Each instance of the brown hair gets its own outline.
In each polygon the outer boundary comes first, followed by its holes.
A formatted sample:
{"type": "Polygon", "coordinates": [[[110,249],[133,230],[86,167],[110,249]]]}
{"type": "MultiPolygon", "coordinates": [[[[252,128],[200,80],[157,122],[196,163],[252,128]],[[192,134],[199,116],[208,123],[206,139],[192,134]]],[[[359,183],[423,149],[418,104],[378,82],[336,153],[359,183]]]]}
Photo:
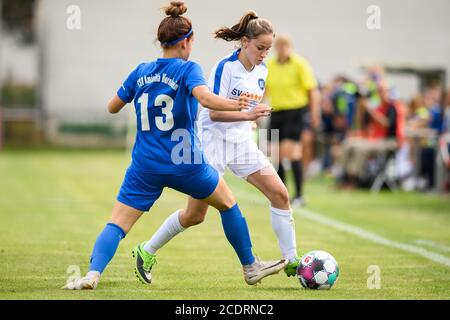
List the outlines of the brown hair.
{"type": "Polygon", "coordinates": [[[219,38],[228,41],[236,41],[241,39],[245,36],[250,39],[254,39],[263,34],[268,34],[273,33],[273,29],[272,25],[267,19],[259,18],[255,11],[248,11],[240,20],[239,22],[230,28],[226,27],[221,28],[214,32],[215,38],[219,38]]]}
{"type": "MultiPolygon", "coordinates": [[[[192,28],[192,22],[188,18],[181,16],[187,12],[187,8],[183,1],[171,1],[169,5],[163,8],[167,17],[162,20],[160,24],[158,29],[157,38],[163,48],[167,48],[171,46],[166,44],[181,38],[186,35],[192,28]]],[[[188,38],[192,38],[191,34],[188,38]]]]}

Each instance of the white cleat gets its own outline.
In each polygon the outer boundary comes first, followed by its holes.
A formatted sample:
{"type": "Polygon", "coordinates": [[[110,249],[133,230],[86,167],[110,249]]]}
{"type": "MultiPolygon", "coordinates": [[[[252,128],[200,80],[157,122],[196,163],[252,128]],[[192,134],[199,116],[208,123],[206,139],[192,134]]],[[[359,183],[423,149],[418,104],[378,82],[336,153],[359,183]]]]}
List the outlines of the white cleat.
{"type": "Polygon", "coordinates": [[[62,287],[62,289],[71,290],[95,290],[98,285],[100,278],[100,276],[86,276],[82,278],[78,278],[68,282],[67,283],[66,285],[62,287]]]}
{"type": "Polygon", "coordinates": [[[243,266],[244,276],[245,282],[250,285],[254,285],[267,276],[275,274],[284,269],[284,268],[288,263],[288,259],[283,259],[275,261],[262,261],[258,259],[260,258],[255,257],[255,262],[252,264],[243,266]]]}

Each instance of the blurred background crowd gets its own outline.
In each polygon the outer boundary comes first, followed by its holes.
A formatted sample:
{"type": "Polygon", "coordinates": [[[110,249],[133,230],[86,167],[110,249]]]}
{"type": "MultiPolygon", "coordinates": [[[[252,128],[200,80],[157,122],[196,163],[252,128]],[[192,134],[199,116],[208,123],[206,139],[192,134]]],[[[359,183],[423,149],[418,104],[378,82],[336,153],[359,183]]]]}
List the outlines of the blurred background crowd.
{"type": "Polygon", "coordinates": [[[449,189],[448,171],[450,167],[449,155],[450,145],[450,89],[446,90],[438,72],[431,70],[386,68],[392,72],[416,73],[420,80],[422,89],[409,100],[404,100],[397,97],[395,86],[386,79],[386,70],[380,65],[366,67],[366,76],[362,79],[352,79],[340,74],[330,81],[320,85],[322,118],[321,129],[316,136],[315,150],[307,153],[315,156],[304,160],[310,174],[315,175],[318,170],[328,172],[334,175],[342,187],[370,187],[378,190],[383,182],[391,188],[402,187],[406,190],[417,190],[424,191],[438,189],[442,191],[449,189]]]}
{"type": "MultiPolygon", "coordinates": [[[[290,6],[291,10],[275,10],[271,1],[229,3],[220,3],[221,10],[216,10],[217,2],[188,2],[190,16],[196,27],[196,42],[192,58],[202,64],[207,75],[214,61],[230,51],[228,44],[215,43],[215,52],[211,53],[211,32],[219,25],[234,21],[247,9],[254,9],[262,16],[270,19],[279,30],[291,36],[293,49],[308,65],[315,79],[308,90],[308,102],[300,106],[309,110],[303,116],[299,140],[302,146],[300,171],[297,156],[284,162],[286,171],[292,168],[304,179],[322,174],[333,177],[340,188],[368,188],[374,191],[387,187],[392,190],[449,192],[450,149],[450,90],[447,83],[447,70],[450,65],[448,31],[448,1],[437,0],[429,12],[422,11],[422,1],[377,1],[383,15],[381,31],[370,31],[366,25],[368,1],[324,2],[282,1],[276,7],[290,6]],[[404,76],[410,80],[407,91],[400,80],[404,76]]],[[[21,146],[106,147],[125,147],[129,138],[129,116],[125,114],[111,120],[105,110],[106,99],[114,92],[129,70],[142,60],[151,60],[160,53],[152,41],[161,13],[158,9],[164,1],[133,0],[125,17],[122,1],[104,1],[0,0],[0,148],[21,146]],[[80,31],[67,28],[67,19],[77,15],[77,10],[68,10],[74,5],[83,19],[80,31]]]]}
{"type": "Polygon", "coordinates": [[[296,197],[303,204],[301,183],[304,173],[309,177],[324,173],[335,177],[338,188],[370,188],[375,193],[385,186],[393,191],[400,188],[409,191],[449,191],[450,147],[450,88],[445,90],[446,73],[443,69],[373,65],[362,66],[363,72],[358,80],[343,74],[337,75],[327,82],[321,83],[315,80],[314,68],[307,59],[295,53],[289,35],[278,35],[274,45],[275,56],[268,62],[269,73],[266,94],[267,101],[275,109],[267,127],[280,130],[279,175],[284,180],[286,166],[292,169],[296,184],[296,197]],[[399,98],[395,84],[388,79],[389,73],[411,75],[417,78],[418,90],[409,99],[399,98]],[[300,149],[297,156],[291,151],[297,133],[300,149]],[[300,129],[292,137],[292,123],[300,129]],[[294,167],[299,160],[302,164],[302,171],[294,167]],[[289,139],[292,146],[284,146],[289,139]]]}

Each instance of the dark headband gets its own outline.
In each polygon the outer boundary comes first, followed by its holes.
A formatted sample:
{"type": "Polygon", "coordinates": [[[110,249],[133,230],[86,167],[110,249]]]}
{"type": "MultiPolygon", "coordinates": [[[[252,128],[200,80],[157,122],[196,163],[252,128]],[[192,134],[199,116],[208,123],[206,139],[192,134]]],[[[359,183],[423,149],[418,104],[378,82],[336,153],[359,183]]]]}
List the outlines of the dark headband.
{"type": "Polygon", "coordinates": [[[187,38],[194,33],[192,27],[187,34],[179,38],[168,42],[162,43],[163,46],[172,46],[178,43],[187,38]]]}

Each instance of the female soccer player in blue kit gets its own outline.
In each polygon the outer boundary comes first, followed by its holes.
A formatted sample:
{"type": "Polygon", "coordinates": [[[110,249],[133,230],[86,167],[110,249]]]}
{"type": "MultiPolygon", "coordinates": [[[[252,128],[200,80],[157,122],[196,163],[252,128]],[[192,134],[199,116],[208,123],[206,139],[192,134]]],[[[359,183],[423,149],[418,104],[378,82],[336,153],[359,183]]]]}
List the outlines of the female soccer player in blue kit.
{"type": "MultiPolygon", "coordinates": [[[[68,282],[64,288],[69,289],[96,289],[102,273],[115,254],[119,244],[142,214],[150,209],[165,187],[170,187],[202,201],[220,211],[223,227],[227,238],[237,254],[243,267],[245,281],[249,284],[254,284],[267,276],[278,272],[285,267],[287,260],[282,260],[265,262],[255,259],[247,226],[233,195],[216,170],[207,163],[199,146],[194,128],[199,102],[210,109],[225,111],[237,111],[248,107],[248,102],[243,98],[236,100],[226,99],[210,93],[198,64],[188,60],[192,49],[193,39],[192,21],[182,16],[187,10],[183,2],[173,0],[166,10],[167,17],[159,24],[158,37],[163,49],[163,57],[153,62],[140,64],[128,77],[108,106],[109,113],[117,113],[128,103],[134,101],[137,117],[137,132],[135,145],[132,154],[132,162],[127,171],[112,212],[112,218],[98,237],[92,252],[89,271],[85,277],[68,282]],[[180,157],[176,151],[180,144],[179,137],[188,137],[188,148],[183,140],[183,152],[187,152],[189,161],[179,161],[186,160],[186,154],[180,157]]],[[[139,253],[136,249],[133,253],[139,257],[139,253]]],[[[151,278],[146,277],[147,282],[151,282],[151,278]]]]}
{"type": "MultiPolygon", "coordinates": [[[[278,239],[278,243],[283,257],[289,261],[285,268],[287,276],[295,276],[299,260],[297,252],[294,222],[287,189],[270,163],[259,149],[252,137],[251,121],[270,114],[270,107],[258,105],[251,110],[229,112],[201,109],[198,122],[199,136],[206,156],[209,162],[222,176],[226,168],[256,187],[270,200],[269,208],[272,227],[278,239]]],[[[218,62],[213,68],[208,84],[211,91],[223,97],[238,100],[244,93],[249,94],[252,100],[259,100],[264,95],[265,83],[268,71],[264,61],[272,45],[274,37],[272,25],[268,20],[259,18],[255,12],[251,11],[242,17],[238,23],[230,28],[222,28],[215,32],[216,37],[228,41],[240,41],[240,49],[218,62]]],[[[175,236],[186,229],[203,221],[208,209],[208,204],[190,197],[186,208],[171,214],[148,242],[141,243],[138,247],[139,256],[136,262],[136,270],[141,270],[141,274],[151,277],[151,270],[156,258],[156,252],[175,236]]]]}

